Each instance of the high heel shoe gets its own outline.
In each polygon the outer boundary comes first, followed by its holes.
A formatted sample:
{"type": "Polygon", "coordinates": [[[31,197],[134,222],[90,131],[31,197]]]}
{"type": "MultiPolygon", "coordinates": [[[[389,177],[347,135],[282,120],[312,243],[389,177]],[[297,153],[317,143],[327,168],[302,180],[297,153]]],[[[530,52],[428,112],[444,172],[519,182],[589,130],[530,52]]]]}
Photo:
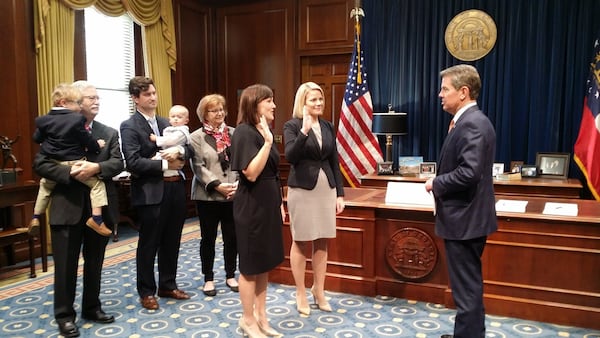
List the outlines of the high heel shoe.
{"type": "Polygon", "coordinates": [[[262,333],[262,329],[257,325],[258,330],[246,324],[246,323],[243,318],[243,317],[239,319],[238,324],[240,328],[242,331],[242,335],[244,336],[248,336],[251,338],[266,338],[267,336],[262,333]]]}
{"type": "Polygon", "coordinates": [[[323,296],[324,300],[321,302],[319,302],[317,297],[312,287],[311,289],[311,293],[313,296],[314,302],[321,311],[330,312],[332,312],[332,309],[328,301],[323,296]]]}
{"type": "Polygon", "coordinates": [[[310,308],[309,306],[303,307],[299,307],[301,306],[297,305],[297,311],[302,315],[310,316],[310,308]]]}
{"type": "Polygon", "coordinates": [[[260,321],[257,321],[258,325],[259,328],[262,333],[267,336],[280,337],[284,335],[280,333],[271,327],[264,328],[260,323],[260,321]]]}
{"type": "Polygon", "coordinates": [[[308,301],[306,301],[307,306],[301,306],[297,296],[296,298],[297,310],[301,315],[304,315],[309,316],[310,314],[310,306],[308,305],[308,301]]]}

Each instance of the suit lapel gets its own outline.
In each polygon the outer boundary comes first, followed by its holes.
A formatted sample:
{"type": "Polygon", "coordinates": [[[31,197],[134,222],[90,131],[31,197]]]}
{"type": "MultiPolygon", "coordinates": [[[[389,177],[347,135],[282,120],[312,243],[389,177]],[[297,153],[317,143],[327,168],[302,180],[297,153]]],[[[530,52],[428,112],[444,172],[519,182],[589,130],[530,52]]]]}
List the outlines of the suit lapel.
{"type": "Polygon", "coordinates": [[[215,151],[217,150],[217,146],[215,138],[210,135],[206,134],[205,133],[204,138],[205,143],[212,147],[215,151]]]}
{"type": "Polygon", "coordinates": [[[321,154],[327,154],[331,150],[329,146],[330,145],[332,140],[331,139],[332,135],[328,126],[322,119],[319,119],[320,123],[321,133],[322,139],[321,154]]]}
{"type": "Polygon", "coordinates": [[[470,107],[463,112],[456,123],[454,128],[446,137],[443,143],[442,147],[440,151],[440,155],[438,163],[442,163],[446,152],[446,148],[452,144],[454,138],[457,137],[460,132],[461,124],[465,122],[469,117],[470,113],[477,111],[480,111],[477,104],[470,107]]]}
{"type": "Polygon", "coordinates": [[[167,119],[157,116],[156,115],[157,123],[162,137],[163,131],[164,129],[169,126],[169,123],[167,119]]]}

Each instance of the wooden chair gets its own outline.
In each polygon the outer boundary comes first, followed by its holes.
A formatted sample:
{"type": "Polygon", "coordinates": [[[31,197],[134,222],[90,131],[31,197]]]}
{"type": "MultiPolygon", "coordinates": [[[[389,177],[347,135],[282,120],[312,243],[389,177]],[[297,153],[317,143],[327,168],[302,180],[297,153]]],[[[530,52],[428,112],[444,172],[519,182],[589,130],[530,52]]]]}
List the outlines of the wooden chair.
{"type": "Polygon", "coordinates": [[[36,278],[35,265],[35,237],[29,235],[28,229],[25,225],[32,216],[33,205],[32,202],[24,202],[4,207],[0,211],[0,224],[2,224],[2,231],[0,231],[0,246],[4,248],[8,263],[8,265],[16,265],[17,261],[15,256],[17,244],[27,242],[28,248],[30,271],[30,278],[36,278]]]}

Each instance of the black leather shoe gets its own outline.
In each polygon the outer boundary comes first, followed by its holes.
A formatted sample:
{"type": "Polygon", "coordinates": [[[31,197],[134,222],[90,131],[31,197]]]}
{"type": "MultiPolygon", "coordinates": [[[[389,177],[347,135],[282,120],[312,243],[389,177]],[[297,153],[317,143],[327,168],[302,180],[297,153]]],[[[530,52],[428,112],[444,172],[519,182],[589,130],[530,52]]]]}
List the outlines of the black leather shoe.
{"type": "Polygon", "coordinates": [[[239,292],[239,286],[233,286],[229,284],[226,281],[226,286],[233,292],[239,292]]]}
{"type": "Polygon", "coordinates": [[[93,321],[97,323],[108,324],[106,323],[111,323],[115,321],[114,316],[106,314],[103,310],[98,310],[93,313],[82,313],[82,318],[93,321]]]}
{"type": "Polygon", "coordinates": [[[71,321],[67,321],[62,323],[58,323],[59,329],[61,335],[68,338],[73,337],[79,337],[80,335],[77,325],[73,322],[71,321]]]}
{"type": "Polygon", "coordinates": [[[203,293],[207,296],[213,297],[217,295],[217,290],[215,289],[211,289],[213,290],[203,290],[203,293]]]}

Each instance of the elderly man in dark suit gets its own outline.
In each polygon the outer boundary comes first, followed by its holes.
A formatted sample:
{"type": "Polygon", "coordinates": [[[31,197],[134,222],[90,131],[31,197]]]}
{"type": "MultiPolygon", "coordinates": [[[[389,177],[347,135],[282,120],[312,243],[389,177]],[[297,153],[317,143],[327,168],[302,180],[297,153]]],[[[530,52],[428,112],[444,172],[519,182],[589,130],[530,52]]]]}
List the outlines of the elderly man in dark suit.
{"type": "Polygon", "coordinates": [[[136,112],[121,124],[122,147],[127,169],[131,174],[131,195],[132,205],[136,208],[140,223],[138,244],[136,256],[137,276],[137,289],[142,307],[155,311],[159,306],[155,296],[177,299],[190,299],[189,295],[177,287],[176,280],[177,264],[181,235],[186,216],[186,197],[184,179],[177,171],[182,169],[185,163],[194,153],[189,145],[168,148],[171,152],[161,151],[162,159],[156,159],[155,155],[161,150],[150,139],[151,134],[158,136],[162,135],[162,130],[170,125],[167,119],[156,116],[157,94],[152,79],[137,75],[129,81],[129,93],[136,106],[136,112]],[[154,274],[154,261],[158,253],[158,289],[154,274]],[[174,170],[175,176],[164,176],[174,170]]]}
{"type": "Polygon", "coordinates": [[[54,277],[54,315],[61,334],[66,337],[79,337],[79,330],[75,323],[76,315],[73,304],[75,296],[79,255],[82,249],[84,262],[83,273],[82,318],[100,323],[114,323],[114,316],[106,314],[102,309],[99,297],[101,282],[101,273],[108,237],[100,235],[85,224],[91,214],[89,188],[81,182],[95,175],[105,182],[109,205],[103,208],[103,217],[105,224],[111,227],[117,222],[119,213],[117,188],[111,178],[123,171],[123,160],[120,149],[118,131],[94,120],[99,108],[99,99],[95,87],[83,81],[79,81],[72,84],[82,91],[81,113],[86,117],[86,127],[90,128],[93,139],[105,139],[106,145],[97,153],[87,153],[87,161],[80,161],[71,167],[59,164],[47,157],[38,154],[34,161],[34,169],[39,175],[58,182],[51,196],[50,215],[49,219],[55,272],[54,277]]]}
{"type": "Polygon", "coordinates": [[[444,239],[447,263],[454,302],[457,308],[454,331],[454,335],[445,335],[441,337],[482,338],[485,334],[485,314],[483,302],[483,287],[481,258],[486,242],[487,236],[497,230],[497,223],[492,175],[496,140],[494,126],[478,107],[476,100],[480,92],[481,82],[478,72],[472,65],[457,65],[444,70],[440,73],[442,80],[439,96],[444,110],[453,116],[446,139],[443,144],[438,162],[438,175],[425,182],[425,189],[433,192],[436,205],[435,233],[444,239]]]}

